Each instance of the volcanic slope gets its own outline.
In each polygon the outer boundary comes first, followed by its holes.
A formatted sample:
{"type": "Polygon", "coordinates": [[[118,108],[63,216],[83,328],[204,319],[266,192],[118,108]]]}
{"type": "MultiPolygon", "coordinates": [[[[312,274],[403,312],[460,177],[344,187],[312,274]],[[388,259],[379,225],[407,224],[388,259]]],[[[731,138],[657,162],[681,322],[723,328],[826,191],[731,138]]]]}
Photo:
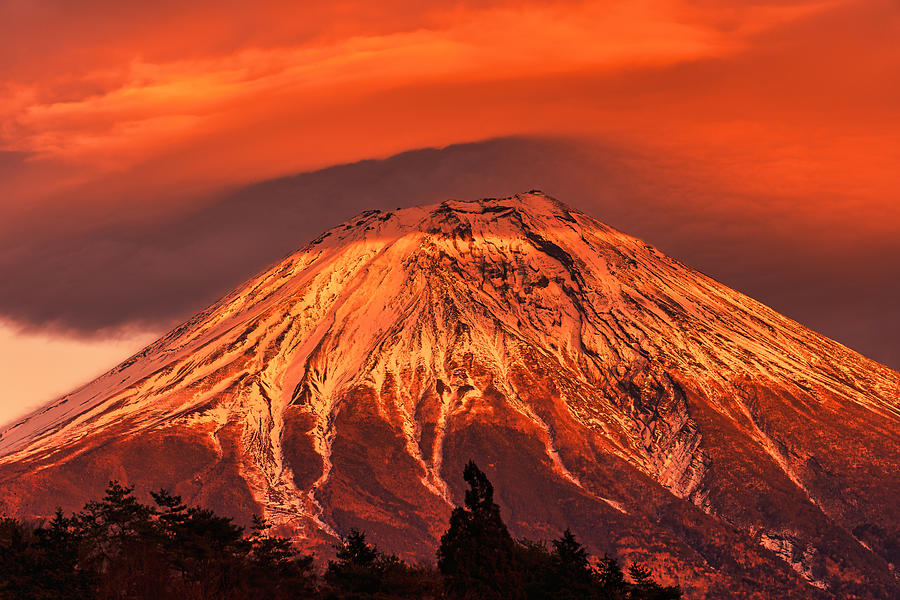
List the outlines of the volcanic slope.
{"type": "Polygon", "coordinates": [[[515,535],[549,540],[569,526],[595,555],[607,552],[648,563],[662,581],[681,583],[691,598],[888,598],[900,593],[896,567],[900,558],[900,374],[853,352],[650,247],[536,191],[510,198],[458,201],[388,212],[370,211],[329,231],[103,376],[0,432],[0,509],[23,518],[77,508],[115,477],[145,490],[163,487],[245,522],[260,513],[309,548],[326,554],[335,535],[360,527],[384,549],[431,561],[452,506],[462,500],[461,466],[472,457],[491,476],[505,518],[515,535]]]}

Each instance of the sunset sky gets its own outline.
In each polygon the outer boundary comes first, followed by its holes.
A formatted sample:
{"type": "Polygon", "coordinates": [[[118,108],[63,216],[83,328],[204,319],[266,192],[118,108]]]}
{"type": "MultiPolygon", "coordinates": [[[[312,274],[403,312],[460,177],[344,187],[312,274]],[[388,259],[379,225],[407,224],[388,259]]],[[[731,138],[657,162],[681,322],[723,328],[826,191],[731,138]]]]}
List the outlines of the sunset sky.
{"type": "Polygon", "coordinates": [[[900,363],[900,1],[888,0],[750,2],[660,0],[600,2],[308,2],[0,0],[0,376],[5,381],[0,423],[89,379],[314,235],[359,211],[459,197],[496,196],[538,188],[650,243],[801,322],[896,369],[900,363]]]}

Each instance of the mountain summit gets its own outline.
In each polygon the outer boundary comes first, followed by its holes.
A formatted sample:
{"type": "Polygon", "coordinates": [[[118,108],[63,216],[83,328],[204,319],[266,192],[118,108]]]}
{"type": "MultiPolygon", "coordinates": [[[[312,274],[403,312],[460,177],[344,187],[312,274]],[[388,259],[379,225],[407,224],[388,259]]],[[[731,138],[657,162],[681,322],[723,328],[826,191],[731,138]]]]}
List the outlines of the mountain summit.
{"type": "Polygon", "coordinates": [[[461,466],[472,457],[488,472],[513,534],[549,540],[569,526],[595,554],[616,551],[649,564],[662,580],[683,584],[689,598],[886,598],[900,591],[896,570],[900,557],[900,375],[826,338],[648,246],[537,191],[509,198],[457,201],[387,212],[370,211],[325,233],[108,373],[0,432],[0,509],[19,516],[47,515],[58,505],[73,510],[115,478],[148,490],[162,487],[244,521],[260,513],[310,548],[326,549],[336,536],[356,526],[386,550],[412,549],[414,557],[431,560],[452,506],[462,500],[461,466]]]}

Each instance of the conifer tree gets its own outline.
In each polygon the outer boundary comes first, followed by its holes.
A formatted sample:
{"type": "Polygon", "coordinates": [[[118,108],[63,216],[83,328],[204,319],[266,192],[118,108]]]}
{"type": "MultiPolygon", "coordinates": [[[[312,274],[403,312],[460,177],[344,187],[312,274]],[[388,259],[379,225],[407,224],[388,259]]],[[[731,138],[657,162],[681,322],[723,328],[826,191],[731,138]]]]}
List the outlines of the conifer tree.
{"type": "Polygon", "coordinates": [[[628,587],[621,567],[616,559],[605,554],[597,563],[595,567],[595,579],[600,590],[600,597],[604,600],[621,600],[626,598],[628,587]]]}
{"type": "Polygon", "coordinates": [[[158,515],[156,524],[167,567],[181,580],[177,583],[181,588],[194,590],[197,594],[206,596],[224,593],[224,590],[232,589],[241,582],[243,557],[250,551],[248,543],[243,537],[243,529],[233,523],[230,518],[218,516],[211,510],[198,507],[188,507],[182,503],[181,497],[171,495],[165,489],[151,495],[158,508],[154,512],[158,515]]]}
{"type": "Polygon", "coordinates": [[[553,575],[555,592],[553,598],[560,600],[576,600],[591,597],[594,586],[593,572],[589,563],[589,556],[584,546],[577,541],[573,533],[567,528],[560,538],[552,542],[554,550],[552,554],[553,564],[552,571],[553,575]]]}
{"type": "Polygon", "coordinates": [[[40,580],[39,585],[49,591],[46,597],[54,597],[61,600],[85,598],[89,596],[89,590],[95,582],[91,572],[79,568],[79,554],[82,538],[73,528],[72,519],[65,517],[62,509],[58,508],[53,518],[46,526],[37,528],[35,532],[36,539],[35,550],[39,560],[40,580]]]}
{"type": "Polygon", "coordinates": [[[344,599],[416,600],[436,599],[441,597],[442,582],[433,569],[411,566],[394,555],[382,553],[374,544],[367,543],[365,533],[352,528],[336,545],[336,560],[330,561],[324,577],[328,587],[323,597],[327,600],[344,599]]]}
{"type": "Polygon", "coordinates": [[[88,502],[82,511],[73,517],[73,525],[83,539],[83,552],[80,561],[82,567],[99,575],[96,597],[103,599],[135,597],[138,593],[161,595],[165,593],[166,579],[159,576],[160,571],[165,570],[165,559],[161,551],[161,539],[154,522],[155,510],[139,502],[133,494],[133,488],[122,485],[116,481],[111,481],[102,500],[88,502]]]}
{"type": "Polygon", "coordinates": [[[438,566],[445,579],[445,587],[448,594],[456,598],[469,598],[514,600],[523,597],[522,583],[518,573],[515,558],[515,544],[500,514],[499,506],[493,502],[493,485],[473,461],[469,461],[463,472],[464,480],[470,485],[465,494],[465,506],[455,508],[451,515],[449,528],[442,537],[438,553],[438,566]]]}
{"type": "Polygon", "coordinates": [[[338,564],[349,565],[366,568],[374,566],[379,554],[376,547],[369,545],[366,541],[366,534],[355,528],[350,530],[349,534],[343,539],[338,547],[336,556],[338,564]]]}
{"type": "Polygon", "coordinates": [[[462,599],[495,600],[676,600],[682,597],[680,588],[658,585],[648,568],[639,563],[628,568],[628,582],[617,560],[606,555],[593,567],[587,550],[568,529],[550,544],[512,538],[493,499],[493,485],[473,462],[467,464],[463,474],[468,486],[464,506],[454,509],[438,553],[440,574],[427,567],[414,567],[369,543],[364,532],[354,529],[336,545],[336,559],[329,562],[325,577],[326,586],[318,588],[311,555],[299,555],[290,540],[273,534],[271,526],[257,517],[248,536],[240,526],[208,509],[186,506],[179,497],[162,490],[152,494],[155,506],[144,505],[135,498],[132,488],[111,481],[105,495],[68,519],[61,511],[42,527],[35,528],[14,519],[0,519],[0,600],[98,600],[126,598],[133,600],[248,600],[258,598],[340,600],[462,599]]]}
{"type": "Polygon", "coordinates": [[[630,587],[630,595],[628,596],[630,600],[678,600],[682,597],[680,588],[677,586],[663,586],[653,580],[652,573],[647,567],[640,563],[633,563],[629,569],[629,575],[634,583],[630,587]]]}
{"type": "Polygon", "coordinates": [[[38,569],[31,546],[31,533],[25,525],[14,518],[2,517],[0,521],[0,598],[5,599],[19,598],[28,599],[41,597],[33,593],[35,586],[35,579],[38,569]]]}
{"type": "Polygon", "coordinates": [[[314,557],[310,555],[300,556],[290,539],[270,534],[271,525],[258,516],[253,516],[253,533],[249,539],[250,548],[247,580],[241,583],[259,591],[265,590],[268,600],[312,597],[315,590],[315,574],[313,570],[314,557]]]}
{"type": "Polygon", "coordinates": [[[373,594],[381,591],[382,576],[378,548],[367,543],[365,533],[355,529],[351,529],[348,535],[341,538],[340,542],[335,545],[336,555],[336,560],[330,561],[324,576],[325,580],[330,586],[335,597],[364,597],[363,594],[373,594]]]}

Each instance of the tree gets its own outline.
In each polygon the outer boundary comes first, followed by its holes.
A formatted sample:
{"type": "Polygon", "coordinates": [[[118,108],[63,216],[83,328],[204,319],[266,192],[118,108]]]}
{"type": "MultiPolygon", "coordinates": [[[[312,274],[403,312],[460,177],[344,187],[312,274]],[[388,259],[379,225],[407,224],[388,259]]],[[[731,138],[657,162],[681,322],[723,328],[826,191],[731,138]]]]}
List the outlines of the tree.
{"type": "Polygon", "coordinates": [[[243,583],[244,558],[250,551],[249,542],[243,538],[243,529],[233,523],[232,519],[216,515],[213,511],[199,507],[187,507],[179,496],[173,496],[165,490],[150,493],[156,505],[155,514],[156,537],[159,541],[166,568],[169,572],[170,585],[174,589],[204,597],[221,595],[243,583]]]}
{"type": "Polygon", "coordinates": [[[349,565],[366,568],[374,566],[379,556],[379,552],[375,546],[370,546],[366,541],[366,534],[354,528],[350,530],[349,534],[345,537],[341,539],[341,543],[336,546],[338,563],[336,564],[349,565]]]}
{"type": "Polygon", "coordinates": [[[559,590],[559,584],[552,555],[545,543],[524,539],[519,539],[514,546],[516,574],[515,578],[521,587],[522,595],[528,599],[552,600],[556,598],[559,590]]]}
{"type": "Polygon", "coordinates": [[[626,598],[628,587],[621,567],[616,559],[605,554],[597,563],[594,570],[595,574],[594,576],[600,591],[600,597],[606,600],[618,600],[626,598]]]}
{"type": "Polygon", "coordinates": [[[594,573],[590,565],[588,552],[577,540],[571,530],[567,528],[559,539],[552,542],[554,549],[552,555],[553,565],[552,570],[555,592],[553,597],[559,600],[573,600],[590,597],[595,586],[594,579],[594,573]]]}
{"type": "Polygon", "coordinates": [[[73,516],[72,524],[82,541],[79,561],[80,567],[99,575],[96,593],[98,598],[111,598],[161,596],[166,592],[167,578],[159,576],[165,569],[165,560],[161,546],[162,540],[155,522],[156,510],[139,502],[133,494],[133,487],[124,486],[115,481],[110,481],[102,500],[88,502],[80,513],[73,516]]]}
{"type": "Polygon", "coordinates": [[[376,547],[367,543],[365,533],[352,528],[347,536],[342,536],[339,543],[334,546],[336,551],[336,560],[329,562],[324,578],[335,596],[361,597],[362,594],[373,594],[381,591],[381,577],[379,561],[379,553],[376,547]]]}
{"type": "Polygon", "coordinates": [[[35,585],[38,572],[38,566],[31,548],[32,531],[17,519],[2,517],[0,521],[0,596],[3,600],[18,598],[27,599],[44,597],[35,593],[35,585]]]}
{"type": "Polygon", "coordinates": [[[336,560],[330,561],[324,577],[329,586],[329,593],[325,598],[406,598],[410,599],[439,598],[442,587],[440,579],[430,569],[413,567],[393,555],[384,554],[374,545],[368,544],[365,533],[352,528],[348,535],[344,537],[335,546],[336,552],[336,560]]]}
{"type": "Polygon", "coordinates": [[[592,568],[588,551],[568,528],[553,542],[551,552],[544,543],[522,539],[514,542],[500,515],[499,507],[493,502],[493,487],[485,474],[471,460],[464,469],[463,476],[469,487],[465,494],[465,506],[453,509],[448,529],[442,537],[438,553],[438,566],[444,577],[445,590],[451,599],[481,599],[570,600],[596,598],[607,600],[673,600],[681,597],[679,588],[661,586],[652,580],[650,571],[638,564],[631,567],[630,574],[635,583],[628,583],[617,560],[606,555],[592,568]]]}
{"type": "Polygon", "coordinates": [[[523,598],[524,594],[515,562],[515,543],[501,517],[499,507],[493,500],[493,487],[487,477],[472,460],[464,468],[463,477],[470,487],[465,493],[465,506],[455,508],[452,512],[448,529],[442,537],[438,553],[438,566],[445,579],[445,589],[452,598],[477,598],[486,600],[523,598]]]}
{"type": "Polygon", "coordinates": [[[186,506],[179,497],[162,490],[152,494],[156,507],[141,503],[134,497],[133,489],[111,481],[103,498],[86,504],[83,510],[68,519],[60,510],[45,526],[34,529],[14,519],[0,519],[0,600],[79,600],[120,598],[158,600],[168,599],[247,600],[263,597],[274,600],[311,598],[316,597],[313,557],[299,554],[288,539],[272,535],[263,519],[255,519],[252,536],[244,536],[242,527],[208,509],[186,506]]]}
{"type": "Polygon", "coordinates": [[[35,549],[39,558],[41,576],[40,585],[51,592],[46,596],[61,599],[81,599],[89,596],[89,591],[96,582],[93,573],[79,568],[79,556],[82,538],[74,529],[72,519],[65,517],[61,508],[58,508],[52,520],[46,525],[35,530],[36,541],[35,549]]]}
{"type": "Polygon", "coordinates": [[[315,591],[315,574],[313,568],[314,557],[310,555],[300,555],[290,539],[270,534],[271,526],[263,518],[253,516],[253,533],[249,539],[249,558],[247,578],[244,582],[254,590],[266,592],[265,596],[271,600],[312,597],[315,591]]]}
{"type": "Polygon", "coordinates": [[[629,569],[629,575],[634,583],[630,587],[629,600],[679,600],[682,596],[681,589],[677,586],[662,586],[652,579],[652,572],[641,563],[633,563],[629,569]]]}
{"type": "Polygon", "coordinates": [[[464,505],[454,510],[438,551],[439,574],[430,568],[413,566],[369,543],[364,532],[353,529],[335,545],[336,558],[328,563],[324,589],[318,589],[311,555],[299,554],[290,539],[274,535],[270,525],[256,516],[249,536],[229,519],[202,507],[188,507],[180,497],[161,490],[152,494],[155,507],[137,501],[131,488],[112,481],[101,500],[87,502],[83,510],[67,518],[60,509],[44,526],[34,527],[15,519],[0,518],[0,600],[95,600],[127,598],[134,600],[227,600],[323,598],[329,600],[471,599],[554,600],[680,600],[679,587],[664,587],[653,580],[651,570],[639,563],[630,566],[627,581],[617,560],[606,555],[592,568],[590,554],[569,529],[549,544],[523,539],[513,540],[493,499],[493,485],[471,460],[462,473],[468,485],[464,505]]]}

